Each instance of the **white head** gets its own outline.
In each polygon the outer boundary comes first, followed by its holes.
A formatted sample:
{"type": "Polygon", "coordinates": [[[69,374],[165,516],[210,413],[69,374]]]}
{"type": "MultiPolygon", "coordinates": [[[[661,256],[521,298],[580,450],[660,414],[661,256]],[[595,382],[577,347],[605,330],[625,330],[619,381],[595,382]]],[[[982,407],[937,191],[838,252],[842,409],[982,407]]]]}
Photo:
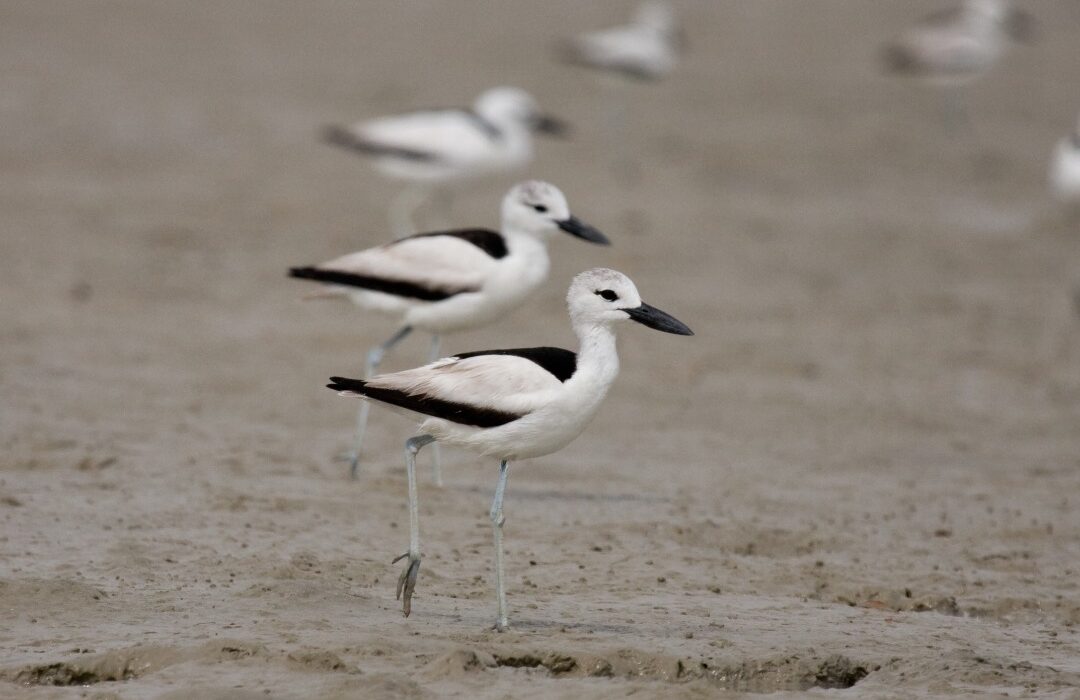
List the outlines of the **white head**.
{"type": "Polygon", "coordinates": [[[1008,0],[968,0],[965,4],[965,11],[970,15],[991,19],[997,22],[1003,22],[1009,12],[1009,5],[1008,0]]]}
{"type": "Polygon", "coordinates": [[[643,302],[635,285],[625,274],[606,268],[594,268],[577,275],[572,282],[567,295],[567,302],[573,325],[577,328],[592,326],[607,326],[627,320],[632,320],[660,331],[682,335],[693,335],[692,331],[684,324],[668,314],[643,302]]]}
{"type": "Polygon", "coordinates": [[[536,100],[524,90],[514,87],[497,87],[485,91],[474,102],[473,109],[476,113],[496,126],[504,127],[517,125],[527,129],[555,135],[563,132],[566,127],[558,120],[542,112],[536,100]]]}
{"type": "Polygon", "coordinates": [[[504,231],[520,232],[542,238],[560,230],[590,242],[605,245],[609,244],[608,240],[600,231],[571,215],[566,198],[558,188],[549,183],[536,180],[531,180],[520,183],[512,188],[503,199],[501,207],[502,224],[504,231]]]}
{"type": "Polygon", "coordinates": [[[1014,41],[1024,43],[1034,43],[1038,38],[1038,25],[1033,15],[1025,10],[1013,6],[1010,0],[967,0],[964,11],[969,20],[981,29],[1000,33],[1014,41]]]}
{"type": "Polygon", "coordinates": [[[675,31],[675,20],[674,13],[670,5],[659,0],[647,0],[638,7],[634,16],[634,24],[650,29],[662,34],[669,35],[675,31]]]}

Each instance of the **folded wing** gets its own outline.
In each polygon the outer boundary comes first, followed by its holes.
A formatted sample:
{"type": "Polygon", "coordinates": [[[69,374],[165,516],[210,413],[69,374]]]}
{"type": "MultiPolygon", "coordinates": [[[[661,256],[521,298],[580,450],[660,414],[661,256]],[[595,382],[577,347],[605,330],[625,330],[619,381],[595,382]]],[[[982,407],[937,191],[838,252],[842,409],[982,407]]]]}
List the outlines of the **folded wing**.
{"type": "Polygon", "coordinates": [[[357,123],[347,127],[334,127],[326,131],[328,141],[376,155],[385,155],[420,161],[424,160],[452,164],[473,160],[478,154],[487,152],[498,135],[483,128],[464,110],[449,109],[418,112],[357,123]]]}
{"type": "Polygon", "coordinates": [[[500,354],[489,355],[485,354],[462,358],[452,357],[418,368],[377,376],[368,381],[333,378],[329,387],[346,395],[361,395],[419,413],[479,427],[492,427],[510,422],[548,404],[560,390],[562,382],[547,370],[530,360],[520,356],[500,354]]]}
{"type": "Polygon", "coordinates": [[[385,245],[346,255],[318,265],[306,268],[292,268],[292,276],[348,287],[353,287],[435,302],[458,294],[479,291],[497,265],[497,259],[477,245],[453,232],[443,234],[425,234],[407,238],[385,245]]]}

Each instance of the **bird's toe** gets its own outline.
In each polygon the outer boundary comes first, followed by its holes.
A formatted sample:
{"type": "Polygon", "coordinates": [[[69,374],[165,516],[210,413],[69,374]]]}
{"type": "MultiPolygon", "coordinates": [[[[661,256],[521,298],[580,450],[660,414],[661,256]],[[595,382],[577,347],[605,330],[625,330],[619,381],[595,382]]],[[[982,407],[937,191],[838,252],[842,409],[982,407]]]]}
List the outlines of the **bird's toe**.
{"type": "Polygon", "coordinates": [[[396,590],[396,598],[402,600],[402,608],[404,617],[408,617],[411,612],[411,600],[414,592],[420,565],[420,560],[419,556],[414,557],[407,553],[395,558],[394,563],[404,558],[408,557],[408,561],[406,566],[402,571],[399,577],[396,590]]]}

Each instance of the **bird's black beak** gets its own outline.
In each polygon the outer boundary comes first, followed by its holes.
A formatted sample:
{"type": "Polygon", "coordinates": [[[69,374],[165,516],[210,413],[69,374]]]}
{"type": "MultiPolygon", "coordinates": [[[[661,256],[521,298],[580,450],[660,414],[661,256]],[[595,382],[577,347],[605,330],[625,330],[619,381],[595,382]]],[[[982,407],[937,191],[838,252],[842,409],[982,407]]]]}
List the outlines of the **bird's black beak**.
{"type": "Polygon", "coordinates": [[[570,129],[567,123],[551,115],[539,114],[532,117],[532,127],[534,131],[551,136],[562,137],[566,137],[570,129]]]}
{"type": "Polygon", "coordinates": [[[643,302],[640,306],[624,310],[631,319],[648,327],[664,332],[681,335],[690,336],[694,335],[693,331],[683,323],[667,313],[643,302]]]}
{"type": "Polygon", "coordinates": [[[571,215],[568,219],[555,222],[560,229],[572,235],[593,243],[604,245],[610,245],[609,239],[601,232],[597,229],[585,223],[571,215]]]}

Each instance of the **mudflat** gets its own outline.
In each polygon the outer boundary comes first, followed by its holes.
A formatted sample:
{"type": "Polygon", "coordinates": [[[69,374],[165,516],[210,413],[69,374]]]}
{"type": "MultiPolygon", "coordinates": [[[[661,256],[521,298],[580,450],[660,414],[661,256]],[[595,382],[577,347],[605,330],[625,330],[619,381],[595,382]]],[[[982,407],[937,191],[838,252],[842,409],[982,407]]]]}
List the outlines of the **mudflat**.
{"type": "MultiPolygon", "coordinates": [[[[631,8],[620,2],[96,2],[21,0],[0,6],[0,212],[0,696],[16,698],[695,697],[768,691],[886,698],[1080,693],[1080,329],[1072,291],[1080,281],[1080,227],[1045,194],[1047,156],[1078,110],[1080,6],[1070,0],[1025,3],[1043,24],[1039,44],[1013,49],[993,75],[966,92],[970,129],[950,132],[937,94],[880,75],[877,47],[936,3],[833,0],[680,3],[691,52],[666,82],[620,84],[552,60],[557,38],[614,22],[631,8]],[[355,157],[316,142],[320,125],[434,105],[460,104],[496,84],[520,85],[576,127],[571,140],[542,142],[527,176],[549,179],[566,192],[574,211],[612,237],[609,250],[555,239],[551,279],[538,296],[500,326],[445,340],[446,352],[545,344],[575,347],[562,299],[574,273],[601,264],[630,274],[647,300],[686,321],[698,334],[690,339],[622,328],[622,373],[591,428],[564,452],[511,466],[505,525],[512,631],[495,633],[489,507],[498,464],[446,449],[446,488],[436,490],[420,457],[422,567],[411,618],[403,619],[393,592],[408,536],[402,446],[414,426],[390,412],[373,410],[362,477],[350,482],[335,455],[346,447],[356,404],[323,388],[330,375],[358,376],[366,347],[392,334],[394,323],[341,304],[299,301],[309,287],[284,271],[389,240],[384,206],[397,190],[355,157]]],[[[456,196],[452,224],[493,226],[510,177],[479,184],[456,196]]],[[[420,364],[427,346],[414,337],[387,361],[387,370],[420,364]]]]}

